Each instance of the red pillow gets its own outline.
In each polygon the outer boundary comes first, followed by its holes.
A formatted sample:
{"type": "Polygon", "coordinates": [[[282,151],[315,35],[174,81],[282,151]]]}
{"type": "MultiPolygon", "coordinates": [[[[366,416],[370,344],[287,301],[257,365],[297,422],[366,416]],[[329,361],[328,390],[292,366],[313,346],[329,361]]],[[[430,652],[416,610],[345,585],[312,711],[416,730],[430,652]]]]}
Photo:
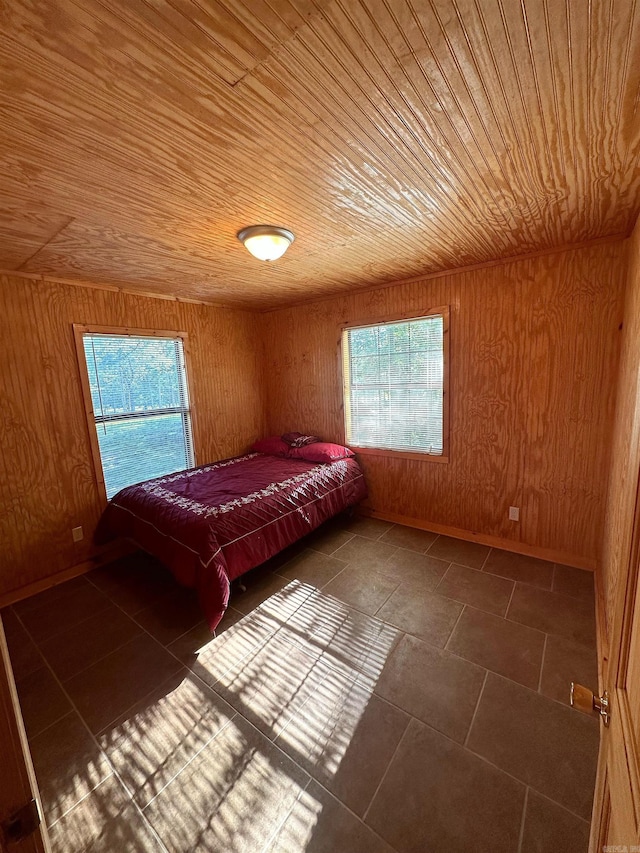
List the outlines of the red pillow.
{"type": "Polygon", "coordinates": [[[356,455],[349,449],[341,445],[327,442],[315,442],[302,447],[289,448],[288,456],[291,458],[303,459],[311,462],[331,462],[356,455]]]}
{"type": "Polygon", "coordinates": [[[288,456],[291,449],[289,445],[282,440],[280,436],[273,436],[257,440],[252,446],[251,450],[265,454],[284,457],[288,456]]]}

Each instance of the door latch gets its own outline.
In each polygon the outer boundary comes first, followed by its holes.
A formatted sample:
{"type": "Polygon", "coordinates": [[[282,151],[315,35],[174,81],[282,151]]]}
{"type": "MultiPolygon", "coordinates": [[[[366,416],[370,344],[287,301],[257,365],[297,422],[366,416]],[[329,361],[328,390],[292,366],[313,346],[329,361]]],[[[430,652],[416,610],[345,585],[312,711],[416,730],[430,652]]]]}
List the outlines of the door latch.
{"type": "Polygon", "coordinates": [[[30,835],[37,830],[41,822],[41,817],[37,801],[33,799],[25,805],[14,812],[5,820],[0,824],[0,828],[7,844],[13,844],[22,840],[30,835]]]}
{"type": "Polygon", "coordinates": [[[572,682],[570,693],[570,703],[572,707],[586,714],[598,713],[602,719],[605,727],[608,727],[610,721],[609,704],[609,698],[606,690],[602,696],[598,697],[590,690],[582,685],[572,682]]]}

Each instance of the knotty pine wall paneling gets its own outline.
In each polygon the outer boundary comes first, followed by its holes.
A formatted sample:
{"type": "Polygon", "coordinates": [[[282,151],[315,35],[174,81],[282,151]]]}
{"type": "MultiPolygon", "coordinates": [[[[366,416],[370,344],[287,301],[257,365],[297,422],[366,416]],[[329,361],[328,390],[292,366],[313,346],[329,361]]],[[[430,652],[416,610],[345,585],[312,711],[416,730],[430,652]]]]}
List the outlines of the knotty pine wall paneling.
{"type": "Polygon", "coordinates": [[[102,508],[95,481],[72,328],[73,323],[180,330],[188,332],[190,357],[190,388],[197,421],[195,456],[200,464],[244,451],[264,430],[264,408],[261,358],[256,315],[244,311],[221,309],[199,304],[152,298],[113,291],[32,280],[18,276],[0,276],[0,448],[0,594],[19,588],[83,562],[92,553],[91,538],[102,508]],[[85,538],[79,544],[72,543],[71,528],[82,524],[85,538]]]}
{"type": "Polygon", "coordinates": [[[449,464],[372,455],[361,456],[370,490],[370,508],[382,514],[505,540],[593,568],[603,529],[609,443],[614,402],[626,251],[623,240],[581,248],[320,301],[264,314],[265,369],[269,433],[296,429],[343,441],[343,416],[337,354],[340,324],[396,319],[406,312],[447,304],[451,307],[451,451],[449,464]],[[508,521],[508,506],[521,507],[520,523],[508,521]]]}
{"type": "Polygon", "coordinates": [[[611,630],[618,589],[618,578],[625,575],[630,554],[640,463],[640,219],[629,241],[629,254],[620,364],[610,469],[608,498],[602,552],[601,586],[607,629],[611,630]]]}

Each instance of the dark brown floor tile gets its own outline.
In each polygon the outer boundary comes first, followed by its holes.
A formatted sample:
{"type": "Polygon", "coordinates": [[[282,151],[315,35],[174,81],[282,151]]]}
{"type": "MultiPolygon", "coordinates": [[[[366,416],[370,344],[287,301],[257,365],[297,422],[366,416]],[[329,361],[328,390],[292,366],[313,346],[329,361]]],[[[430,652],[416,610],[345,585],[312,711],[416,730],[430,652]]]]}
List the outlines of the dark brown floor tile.
{"type": "Polygon", "coordinates": [[[144,634],[136,637],[118,649],[67,681],[65,686],[79,712],[93,732],[98,732],[128,708],[151,692],[158,683],[166,680],[181,668],[181,664],[152,638],[144,634]]]}
{"type": "Polygon", "coordinates": [[[335,551],[350,540],[354,534],[340,528],[334,527],[326,528],[322,527],[308,537],[306,543],[308,547],[316,551],[329,555],[333,555],[335,551]]]}
{"type": "Polygon", "coordinates": [[[259,853],[275,833],[308,783],[309,777],[265,737],[237,715],[144,810],[146,815],[171,853],[224,851],[230,853],[259,853]]]}
{"type": "Polygon", "coordinates": [[[361,516],[346,524],[345,529],[347,532],[375,540],[380,539],[393,525],[389,522],[373,518],[361,516]]]}
{"type": "Polygon", "coordinates": [[[38,609],[42,607],[54,607],[55,603],[63,598],[86,588],[88,583],[86,575],[82,575],[57,584],[47,589],[42,592],[19,601],[11,606],[19,616],[34,609],[38,609]]]}
{"type": "Polygon", "coordinates": [[[403,583],[408,583],[425,590],[435,590],[450,564],[444,561],[428,556],[410,551],[399,547],[395,553],[390,556],[386,563],[380,566],[377,570],[390,576],[403,583]]]}
{"type": "Polygon", "coordinates": [[[553,574],[554,564],[550,562],[529,556],[493,548],[482,570],[490,573],[545,589],[551,589],[553,574]]]}
{"type": "Polygon", "coordinates": [[[110,776],[49,830],[53,853],[79,853],[84,850],[93,853],[135,853],[161,853],[164,849],[146,821],[132,802],[115,776],[110,776]]]}
{"type": "Polygon", "coordinates": [[[471,605],[476,608],[501,616],[505,615],[514,586],[513,582],[503,578],[463,566],[452,564],[439,584],[437,588],[438,593],[471,605]]]}
{"type": "Polygon", "coordinates": [[[235,711],[222,698],[185,670],[177,677],[172,677],[165,683],[158,686],[149,697],[126,711],[116,723],[110,725],[98,735],[98,741],[108,756],[124,784],[137,803],[144,808],[235,715],[235,711]]]}
{"type": "Polygon", "coordinates": [[[304,550],[281,568],[278,573],[289,579],[296,578],[301,581],[320,589],[344,569],[346,563],[325,554],[312,550],[304,550]]]}
{"type": "Polygon", "coordinates": [[[597,693],[598,687],[597,658],[594,648],[582,645],[566,639],[549,635],[545,652],[540,689],[543,694],[569,705],[570,685],[572,681],[584,685],[597,693]]]}
{"type": "Polygon", "coordinates": [[[356,567],[360,567],[370,570],[382,570],[389,559],[396,551],[395,547],[379,541],[373,541],[357,535],[331,555],[356,567]]]}
{"type": "Polygon", "coordinates": [[[87,582],[51,603],[44,603],[37,607],[32,608],[21,614],[21,620],[37,644],[42,642],[83,621],[89,616],[94,616],[109,606],[111,602],[104,594],[87,582]]]}
{"type": "Polygon", "coordinates": [[[58,677],[63,681],[73,676],[142,632],[141,628],[129,617],[113,604],[109,603],[107,607],[100,611],[95,615],[57,634],[52,638],[41,643],[42,652],[58,677]]]}
{"type": "Polygon", "coordinates": [[[334,597],[363,612],[373,615],[397,587],[399,582],[388,575],[369,569],[359,566],[349,566],[324,587],[323,592],[334,597]]]}
{"type": "Polygon", "coordinates": [[[467,744],[468,748],[485,757],[494,764],[587,820],[590,816],[594,787],[599,738],[598,722],[533,691],[493,674],[489,674],[467,744]]]}
{"type": "Polygon", "coordinates": [[[308,772],[360,816],[364,814],[409,721],[409,716],[371,693],[371,687],[358,683],[346,675],[332,670],[312,692],[305,704],[293,714],[289,723],[277,740],[278,745],[308,772]]]}
{"type": "Polygon", "coordinates": [[[195,591],[178,587],[173,591],[160,598],[135,614],[135,620],[156,639],[163,645],[167,645],[197,625],[207,625],[195,591]]]}
{"type": "Polygon", "coordinates": [[[177,583],[169,571],[158,561],[143,552],[137,552],[95,569],[87,575],[88,580],[101,590],[128,614],[134,614],[159,598],[176,589],[177,583]]]}
{"type": "Polygon", "coordinates": [[[30,748],[47,823],[50,826],[113,772],[109,763],[75,712],[71,712],[30,741],[30,748]]]}
{"type": "Polygon", "coordinates": [[[448,650],[479,665],[519,682],[537,691],[545,636],[542,632],[470,607],[466,607],[447,644],[448,650]]]}
{"type": "Polygon", "coordinates": [[[437,537],[437,534],[428,531],[401,525],[395,525],[384,533],[380,540],[381,542],[421,553],[424,553],[433,543],[437,537]]]}
{"type": "Polygon", "coordinates": [[[582,820],[546,798],[529,789],[527,800],[523,837],[520,853],[571,853],[587,853],[590,825],[586,820],[582,820]]]}
{"type": "Polygon", "coordinates": [[[580,569],[562,565],[556,564],[554,571],[553,586],[553,591],[590,601],[594,601],[594,573],[590,571],[580,569]]]}
{"type": "Polygon", "coordinates": [[[463,742],[467,734],[486,672],[476,665],[463,660],[448,652],[434,647],[415,638],[406,636],[399,643],[388,660],[375,687],[376,693],[396,705],[457,741],[463,742]]]}
{"type": "Polygon", "coordinates": [[[45,729],[70,711],[72,706],[47,666],[43,667],[16,682],[20,706],[27,734],[30,739],[45,729]]]}
{"type": "Polygon", "coordinates": [[[229,607],[217,627],[214,636],[206,622],[199,622],[167,646],[168,650],[177,657],[185,664],[189,666],[196,661],[200,653],[215,639],[220,639],[228,629],[242,619],[244,615],[232,607],[229,607]]]}
{"type": "Polygon", "coordinates": [[[275,738],[289,720],[291,715],[296,712],[321,682],[326,673],[326,666],[320,664],[317,656],[308,654],[285,639],[285,632],[280,631],[269,638],[223,674],[214,686],[218,693],[267,737],[275,738]]]}
{"type": "Polygon", "coordinates": [[[439,595],[425,592],[407,584],[402,584],[376,613],[377,617],[395,626],[401,630],[418,637],[436,646],[444,647],[463,608],[463,605],[439,595]]]}
{"type": "Polygon", "coordinates": [[[19,639],[25,631],[13,607],[9,606],[0,609],[0,616],[7,641],[13,638],[19,639]]]}
{"type": "Polygon", "coordinates": [[[366,817],[366,821],[400,853],[426,853],[430,851],[446,853],[512,853],[517,850],[525,792],[525,787],[430,728],[414,720],[410,724],[406,734],[366,817]]]}
{"type": "Polygon", "coordinates": [[[551,634],[557,635],[595,648],[595,622],[594,605],[592,601],[586,601],[520,584],[517,584],[507,614],[507,618],[551,634]]]}
{"type": "Polygon", "coordinates": [[[26,677],[46,664],[39,650],[10,608],[2,610],[2,619],[9,651],[11,664],[15,680],[26,677]]]}
{"type": "Polygon", "coordinates": [[[480,569],[489,553],[490,548],[481,544],[451,537],[440,535],[428,549],[428,555],[444,560],[473,568],[480,569]]]}
{"type": "Polygon", "coordinates": [[[394,853],[391,847],[313,780],[294,805],[290,815],[266,849],[265,853],[324,853],[394,853]]]}

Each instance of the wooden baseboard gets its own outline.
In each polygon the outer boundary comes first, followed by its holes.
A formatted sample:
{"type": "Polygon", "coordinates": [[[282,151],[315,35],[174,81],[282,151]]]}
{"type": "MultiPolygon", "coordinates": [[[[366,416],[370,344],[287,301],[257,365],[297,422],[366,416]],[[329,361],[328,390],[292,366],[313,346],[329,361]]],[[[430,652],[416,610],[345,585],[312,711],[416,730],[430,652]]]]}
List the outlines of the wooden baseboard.
{"type": "Polygon", "coordinates": [[[136,551],[137,547],[128,542],[119,540],[111,545],[105,547],[89,559],[49,576],[22,587],[0,594],[0,609],[37,594],[87,572],[97,567],[136,551]]]}
{"type": "Polygon", "coordinates": [[[430,522],[425,520],[387,513],[382,513],[372,509],[360,508],[359,514],[398,524],[416,528],[481,544],[548,561],[591,571],[596,571],[596,560],[562,551],[529,545],[504,538],[484,534],[430,522]]]}

